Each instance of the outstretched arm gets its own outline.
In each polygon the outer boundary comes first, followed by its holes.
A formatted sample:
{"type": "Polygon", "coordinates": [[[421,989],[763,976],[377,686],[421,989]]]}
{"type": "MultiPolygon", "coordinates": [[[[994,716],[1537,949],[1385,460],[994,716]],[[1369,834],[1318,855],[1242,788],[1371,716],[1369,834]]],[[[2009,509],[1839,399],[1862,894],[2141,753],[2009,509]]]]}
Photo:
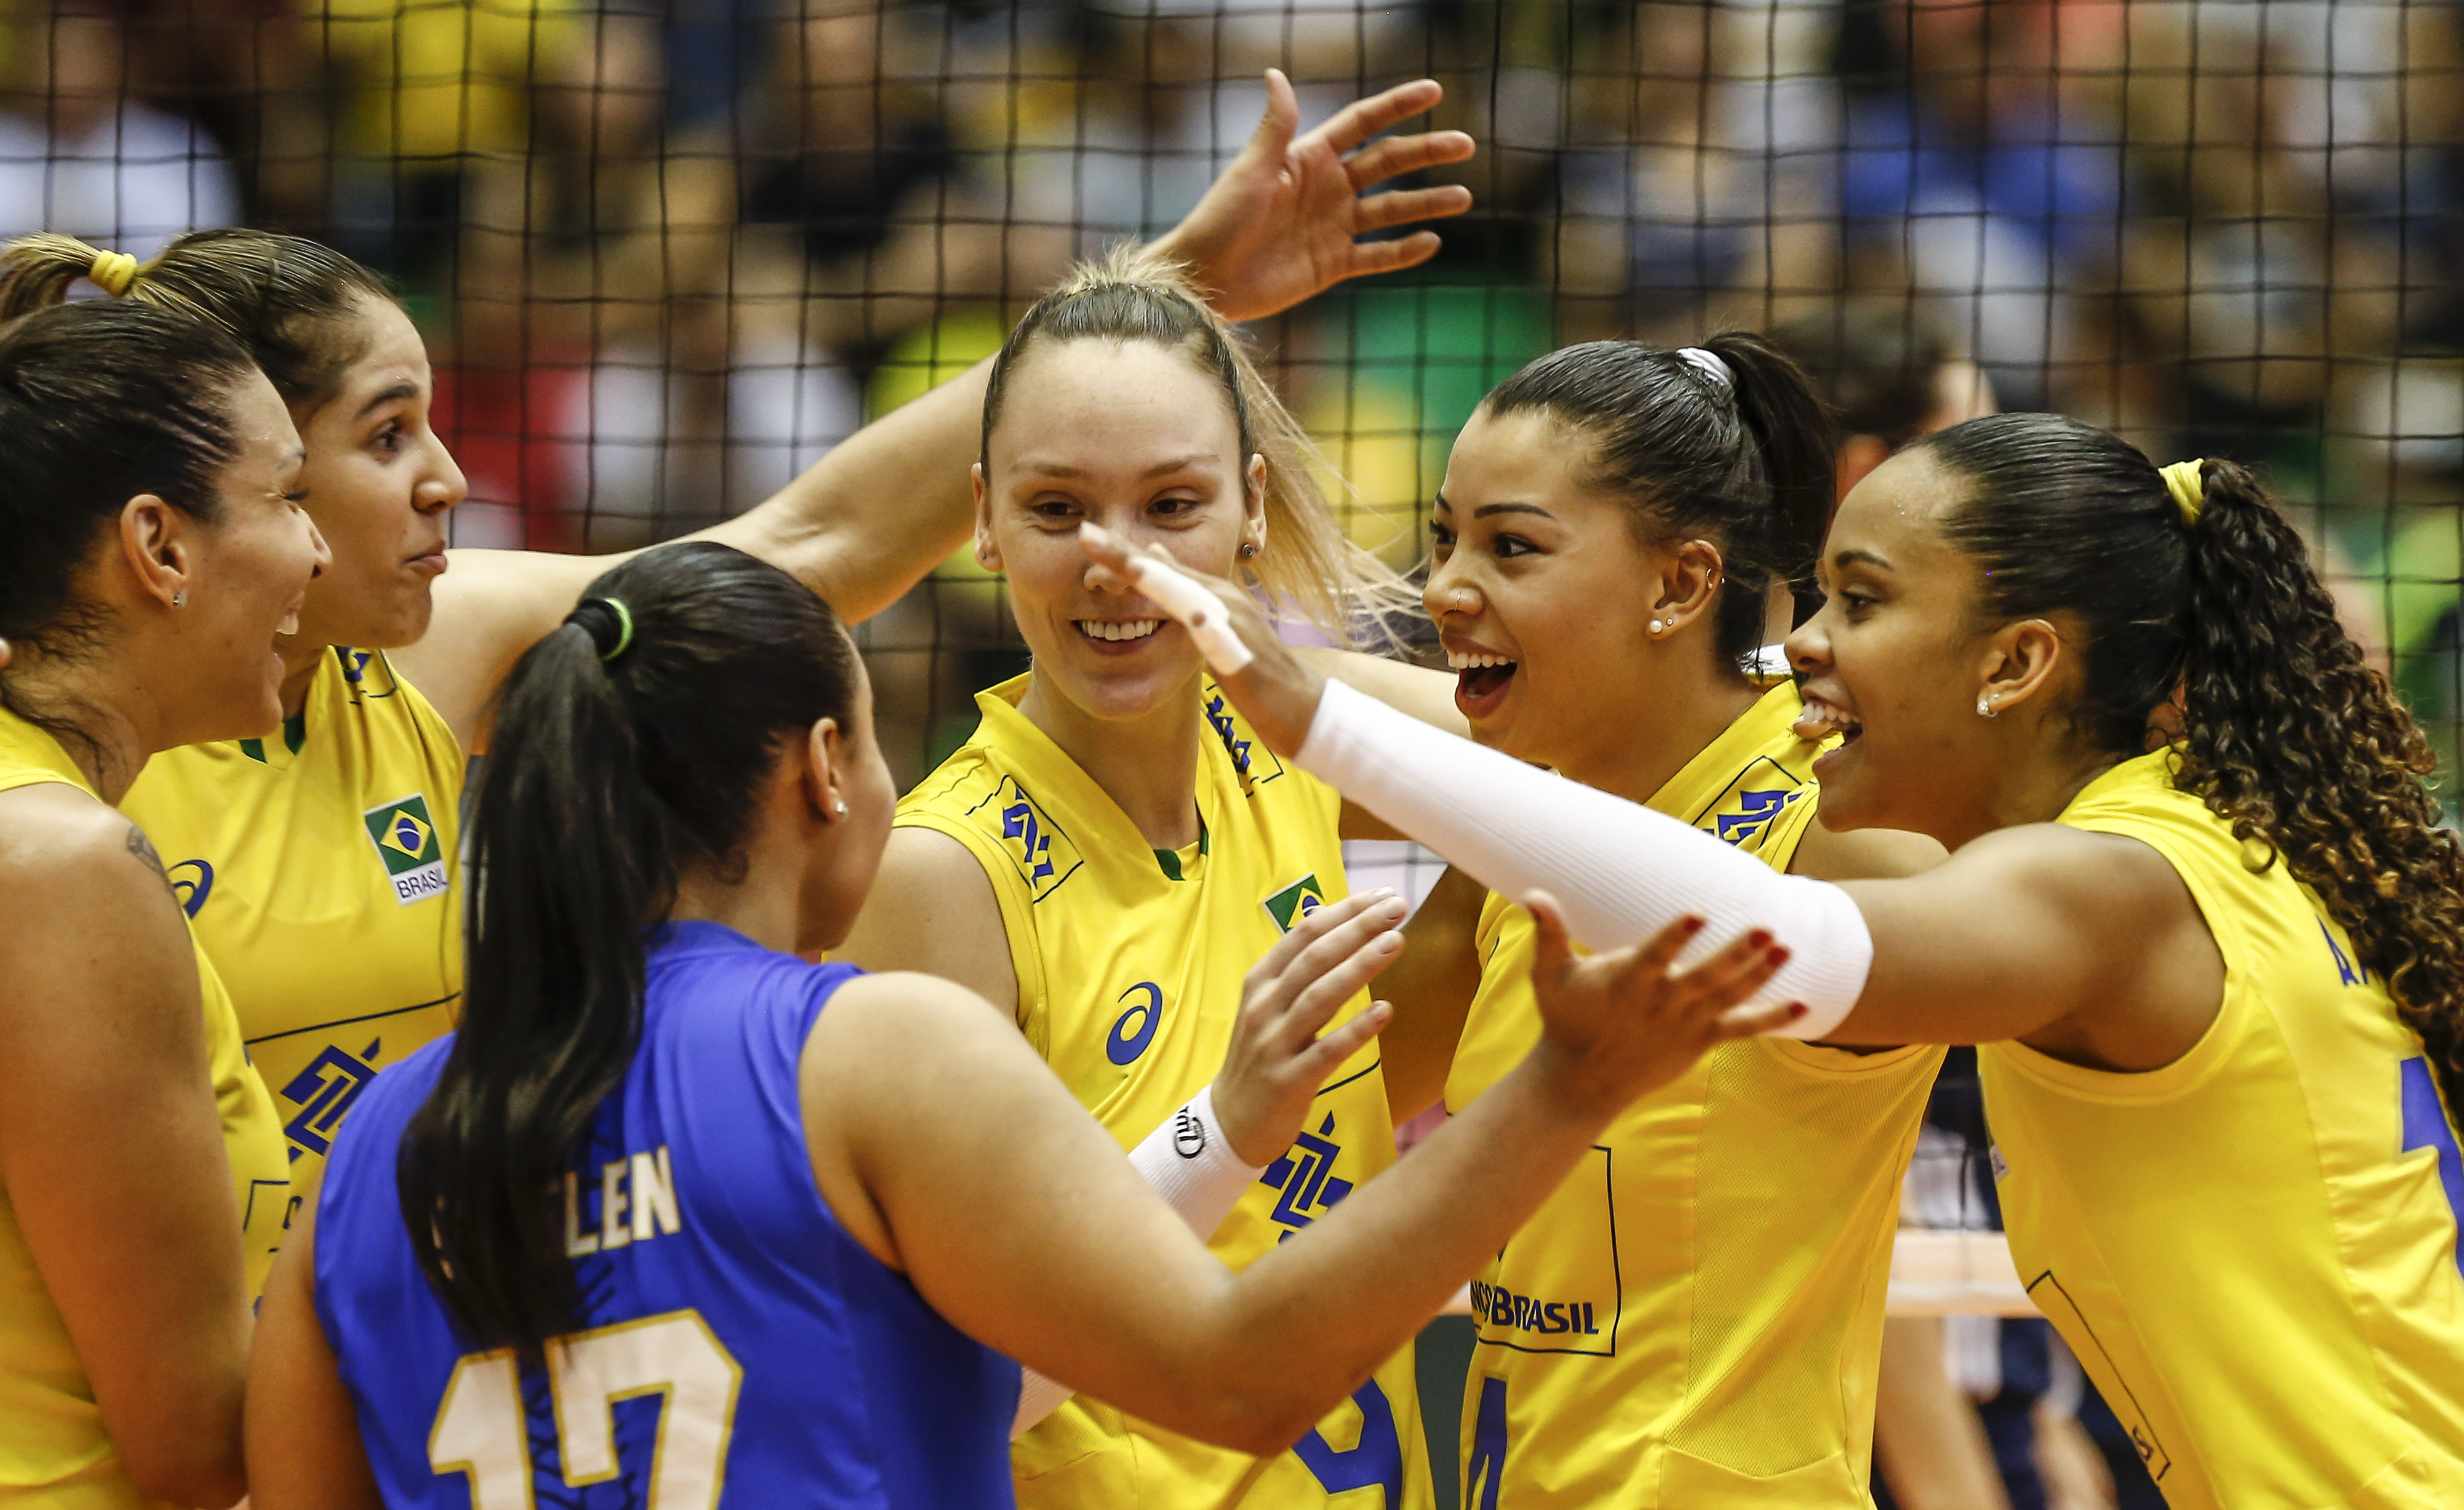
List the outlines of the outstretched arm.
{"type": "Polygon", "coordinates": [[[1272,750],[1507,895],[1538,886],[1562,888],[1577,939],[1596,949],[1628,946],[1687,909],[1709,917],[1714,940],[1752,926],[1769,927],[1795,954],[1763,999],[1796,996],[1815,1010],[1786,1032],[1846,1043],[1975,1042],[2013,1038],[2083,1064],[2124,1071],[2156,1068],[2187,1052],[2217,1013],[2224,984],[2221,955],[2186,886],[2158,852],[2137,841],[2046,823],[2021,825],[1976,840],[1936,869],[1904,879],[1830,884],[1780,874],[1682,821],[1441,733],[1309,668],[1282,645],[1250,596],[1233,584],[1198,576],[1086,525],[1080,536],[1091,558],[1191,631],[1227,693],[1272,750]]]}
{"type": "Polygon", "coordinates": [[[1035,1368],[1172,1429],[1251,1453],[1281,1452],[1357,1385],[1489,1258],[1622,1105],[1740,1029],[1720,1024],[1721,1002],[1738,1000],[1770,967],[1767,951],[1739,948],[1680,982],[1664,973],[1686,932],[1674,928],[1647,951],[1573,961],[1560,929],[1545,930],[1536,982],[1547,1027],[1542,1048],[1401,1165],[1353,1193],[1337,1210],[1235,1277],[1134,1176],[1116,1148],[1017,1037],[958,988],[924,976],[877,974],[847,984],[816,1024],[804,1056],[803,1098],[818,1183],[843,1227],[885,1261],[905,1270],[934,1307],[963,1330],[1035,1368]],[[919,1123],[916,1105],[942,1108],[919,1123]]]}
{"type": "MultiPolygon", "coordinates": [[[[1358,236],[1467,210],[1471,195],[1458,186],[1369,193],[1390,179],[1471,156],[1472,141],[1450,130],[1370,141],[1439,102],[1441,86],[1423,79],[1352,104],[1313,131],[1298,134],[1298,103],[1281,73],[1268,72],[1269,108],[1248,144],[1188,217],[1156,246],[1187,267],[1218,310],[1234,320],[1266,317],[1349,278],[1411,267],[1435,254],[1440,237],[1427,230],[1395,240],[1360,243],[1358,236]]],[[[797,574],[852,624],[879,613],[966,540],[973,515],[966,463],[977,449],[988,363],[983,363],[857,432],[766,503],[700,536],[736,545],[797,574]]],[[[484,705],[516,658],[561,621],[589,582],[622,558],[456,550],[450,572],[436,583],[435,614],[428,637],[392,657],[474,750],[484,705]]]]}

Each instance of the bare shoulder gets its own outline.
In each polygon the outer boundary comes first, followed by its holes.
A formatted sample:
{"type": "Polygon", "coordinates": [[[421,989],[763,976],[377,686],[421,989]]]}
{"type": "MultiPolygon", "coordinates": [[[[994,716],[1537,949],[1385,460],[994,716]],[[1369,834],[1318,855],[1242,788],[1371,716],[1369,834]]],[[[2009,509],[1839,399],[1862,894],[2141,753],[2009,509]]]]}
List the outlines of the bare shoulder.
{"type": "Polygon", "coordinates": [[[1896,878],[1920,874],[1941,864],[1949,854],[1940,843],[1923,834],[1874,828],[1837,833],[1823,828],[1817,820],[1806,832],[1790,865],[1790,873],[1822,881],[1837,881],[1896,878]]]}
{"type": "MultiPolygon", "coordinates": [[[[0,792],[0,896],[6,896],[13,924],[25,925],[33,908],[53,908],[73,898],[79,907],[98,901],[122,903],[150,896],[161,905],[155,910],[177,908],[162,860],[141,827],[124,815],[76,787],[49,782],[0,792]]],[[[33,930],[19,925],[0,933],[22,936],[33,930]]]]}
{"type": "Polygon", "coordinates": [[[417,643],[387,651],[392,664],[444,716],[469,751],[481,748],[480,720],[492,695],[516,660],[563,619],[585,587],[622,558],[459,548],[449,553],[450,570],[435,582],[431,621],[427,633],[417,643]]]}
{"type": "Polygon", "coordinates": [[[45,783],[0,793],[0,974],[16,988],[5,994],[13,1013],[33,1012],[49,1003],[69,1007],[88,1025],[117,1011],[194,1010],[193,947],[162,862],[143,830],[115,809],[70,786],[45,783]]]}
{"type": "Polygon", "coordinates": [[[1002,913],[990,875],[978,856],[957,839],[931,827],[902,826],[892,830],[874,884],[847,939],[831,954],[875,972],[923,971],[957,982],[1009,1011],[1016,1007],[1018,986],[1002,913]]]}

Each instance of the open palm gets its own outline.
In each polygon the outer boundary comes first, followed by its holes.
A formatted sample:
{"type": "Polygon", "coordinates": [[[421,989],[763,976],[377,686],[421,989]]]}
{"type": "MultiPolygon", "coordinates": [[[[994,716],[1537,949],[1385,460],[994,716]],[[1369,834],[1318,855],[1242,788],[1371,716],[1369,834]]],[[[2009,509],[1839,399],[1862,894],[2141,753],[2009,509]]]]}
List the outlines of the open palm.
{"type": "Polygon", "coordinates": [[[1216,309],[1232,320],[1255,319],[1282,312],[1345,279],[1415,266],[1435,254],[1441,240],[1432,230],[1362,245],[1357,236],[1407,224],[1461,214],[1470,207],[1471,193],[1458,185],[1370,195],[1367,191],[1393,178],[1473,156],[1474,142],[1462,132],[1439,131],[1362,143],[1441,100],[1442,86],[1426,79],[1404,84],[1346,107],[1318,128],[1296,137],[1300,110],[1291,85],[1280,70],[1267,70],[1268,107],[1248,143],[1186,219],[1156,248],[1191,268],[1216,309]]]}

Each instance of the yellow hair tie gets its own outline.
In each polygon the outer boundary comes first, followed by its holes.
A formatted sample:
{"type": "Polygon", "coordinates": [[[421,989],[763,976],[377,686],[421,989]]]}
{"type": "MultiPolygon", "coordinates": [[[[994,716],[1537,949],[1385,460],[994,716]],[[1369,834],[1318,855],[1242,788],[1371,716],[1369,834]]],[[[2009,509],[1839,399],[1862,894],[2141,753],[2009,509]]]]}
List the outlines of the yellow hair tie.
{"type": "Polygon", "coordinates": [[[138,259],[128,252],[97,252],[87,274],[89,281],[115,298],[125,294],[133,281],[139,267],[138,259]]]}
{"type": "Polygon", "coordinates": [[[2160,469],[2160,475],[2179,512],[2183,525],[2187,528],[2195,525],[2204,508],[2203,471],[2204,459],[2174,463],[2160,469]]]}

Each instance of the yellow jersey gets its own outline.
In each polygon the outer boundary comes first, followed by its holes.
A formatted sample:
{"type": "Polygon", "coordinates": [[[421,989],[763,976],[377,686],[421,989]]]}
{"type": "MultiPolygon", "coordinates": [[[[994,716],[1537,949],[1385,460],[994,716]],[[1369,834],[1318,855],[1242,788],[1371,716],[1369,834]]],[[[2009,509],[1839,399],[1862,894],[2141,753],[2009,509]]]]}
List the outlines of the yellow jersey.
{"type": "Polygon", "coordinates": [[[2343,930],[2281,863],[2254,873],[2228,823],[2173,783],[2166,751],[2120,763],[2079,792],[2058,821],[2147,843],[2179,873],[2213,935],[2226,969],[2217,1018],[2184,1058],[2157,1071],[2130,1074],[2079,1068],[2012,1042],[1979,1049],[2002,1210],[2021,1277],[2131,1434],[2172,1510],[2262,1507],[2454,1507],[2464,1504],[2464,1288],[2455,1238],[2464,1185],[2455,1138],[2421,1045],[2343,930]]]}
{"type": "Polygon", "coordinates": [[[275,1098],[291,1163],[294,1206],[314,1197],[334,1133],[369,1079],[452,1027],[462,984],[460,929],[453,892],[464,756],[448,725],[378,652],[335,647],[318,670],[300,714],[269,737],[187,746],[155,755],[121,805],[152,838],[205,949],[224,972],[252,1057],[275,1098]]]}
{"type": "MultiPolygon", "coordinates": [[[[1902,1182],[1944,1050],[1921,1046],[1866,1054],[1759,1037],[1720,1046],[1681,1078],[1630,1106],[1471,1288],[1478,1341],[1465,1390],[1461,1448],[1464,1505],[1544,1507],[1866,1507],[1881,1328],[1902,1182]]],[[[1648,803],[1786,871],[1813,818],[1818,797],[1810,767],[1819,749],[1790,732],[1802,707],[1793,684],[1780,684],[1684,766],[1648,803]]],[[[1448,1110],[1457,1112],[1507,1073],[1542,1031],[1529,977],[1537,944],[1529,915],[1492,893],[1480,919],[1482,975],[1445,1085],[1448,1110]]]]}
{"type": "MultiPolygon", "coordinates": [[[[948,834],[976,856],[994,885],[1016,974],[1020,1030],[1127,1151],[1217,1075],[1227,1052],[1246,972],[1304,912],[1347,894],[1337,825],[1341,799],[1329,787],[1277,758],[1209,683],[1196,789],[1202,837],[1190,852],[1155,851],[1117,804],[1017,709],[1026,676],[978,695],[982,719],[973,738],[900,802],[896,822],[948,834]]],[[[1113,1505],[1177,1510],[1237,1505],[1375,1510],[1423,1510],[1433,1502],[1408,1346],[1290,1451],[1264,1459],[1198,1443],[1081,1396],[1018,1441],[1013,1459],[1022,1510],[1113,1505]]],[[[1329,1079],[1293,1148],[1264,1173],[1210,1239],[1210,1251],[1237,1271],[1323,1215],[1397,1157],[1390,1114],[1374,1042],[1329,1079]]],[[[1365,993],[1337,1020],[1366,1008],[1365,993]]]]}
{"type": "MultiPolygon", "coordinates": [[[[0,1192],[0,1502],[38,1504],[46,1510],[122,1510],[147,1503],[122,1472],[77,1352],[29,1251],[4,1190],[0,1192]]],[[[277,1122],[264,1086],[249,1062],[231,1005],[202,945],[195,948],[209,1061],[245,1244],[246,1279],[252,1298],[260,1291],[276,1249],[289,1184],[277,1122]]],[[[55,782],[97,795],[74,761],[49,732],[0,709],[0,791],[55,782]]]]}

